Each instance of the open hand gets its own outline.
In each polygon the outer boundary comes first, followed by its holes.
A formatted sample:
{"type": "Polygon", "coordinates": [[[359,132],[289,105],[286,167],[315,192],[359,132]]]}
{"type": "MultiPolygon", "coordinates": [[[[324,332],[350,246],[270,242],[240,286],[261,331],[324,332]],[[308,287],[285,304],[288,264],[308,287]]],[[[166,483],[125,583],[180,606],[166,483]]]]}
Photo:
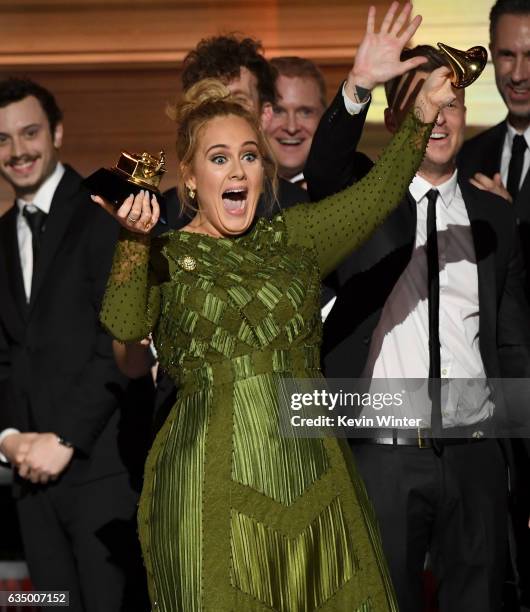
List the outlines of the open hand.
{"type": "Polygon", "coordinates": [[[469,179],[470,183],[479,189],[490,192],[503,198],[512,204],[512,197],[503,184],[500,173],[495,173],[492,179],[481,173],[476,173],[473,178],[469,179]]]}
{"type": "Polygon", "coordinates": [[[155,195],[151,196],[150,192],[146,190],[142,190],[135,196],[132,194],[126,199],[118,209],[109,202],[100,196],[94,195],[91,196],[92,200],[98,204],[118,221],[122,226],[131,231],[142,234],[148,234],[158,221],[160,214],[160,208],[155,195]]]}
{"type": "Polygon", "coordinates": [[[348,77],[346,88],[349,95],[355,100],[356,87],[371,91],[375,86],[416,68],[428,60],[423,57],[415,57],[404,62],[400,61],[400,54],[417,30],[423,18],[418,15],[408,24],[412,8],[411,3],[406,3],[398,14],[399,2],[393,2],[385,15],[379,33],[375,29],[375,22],[376,10],[374,6],[369,8],[365,35],[358,49],[353,67],[348,77]]]}

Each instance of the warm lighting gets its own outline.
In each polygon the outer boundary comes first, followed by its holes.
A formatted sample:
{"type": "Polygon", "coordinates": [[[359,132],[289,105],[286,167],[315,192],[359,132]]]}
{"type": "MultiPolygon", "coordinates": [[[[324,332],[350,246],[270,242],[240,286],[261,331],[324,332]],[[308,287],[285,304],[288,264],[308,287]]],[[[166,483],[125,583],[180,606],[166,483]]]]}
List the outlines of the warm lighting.
{"type": "MultiPolygon", "coordinates": [[[[462,10],[462,0],[446,0],[442,2],[434,2],[430,0],[415,0],[414,5],[415,12],[423,16],[423,22],[414,39],[413,44],[430,44],[435,46],[439,40],[459,49],[466,49],[475,45],[481,45],[488,48],[489,42],[489,12],[494,0],[476,0],[466,3],[465,10],[462,10]]],[[[493,66],[490,61],[477,81],[466,89],[467,123],[474,126],[491,126],[502,120],[507,112],[495,86],[493,66]]],[[[373,102],[368,119],[372,122],[382,122],[386,101],[383,88],[378,88],[373,97],[373,102]]]]}
{"type": "MultiPolygon", "coordinates": [[[[415,39],[415,44],[431,44],[435,45],[437,41],[442,41],[454,47],[461,49],[466,49],[475,45],[489,46],[489,12],[495,0],[474,0],[465,3],[465,11],[461,0],[446,0],[442,2],[432,2],[432,0],[416,0],[414,4],[415,11],[421,14],[424,20],[415,39]]],[[[505,107],[499,95],[495,85],[493,68],[490,60],[479,79],[466,90],[467,122],[470,125],[492,126],[502,120],[506,114],[505,107]]]]}

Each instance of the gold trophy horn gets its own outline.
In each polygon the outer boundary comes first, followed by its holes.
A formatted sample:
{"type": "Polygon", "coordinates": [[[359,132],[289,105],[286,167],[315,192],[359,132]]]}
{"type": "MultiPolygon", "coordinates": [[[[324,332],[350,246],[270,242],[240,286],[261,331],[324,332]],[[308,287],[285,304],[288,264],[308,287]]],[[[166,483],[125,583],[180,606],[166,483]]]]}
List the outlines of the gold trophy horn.
{"type": "Polygon", "coordinates": [[[465,88],[475,81],[480,75],[486,65],[488,56],[485,48],[481,46],[476,46],[464,51],[449,46],[439,42],[438,47],[447,57],[453,71],[452,83],[455,88],[465,88]]]}

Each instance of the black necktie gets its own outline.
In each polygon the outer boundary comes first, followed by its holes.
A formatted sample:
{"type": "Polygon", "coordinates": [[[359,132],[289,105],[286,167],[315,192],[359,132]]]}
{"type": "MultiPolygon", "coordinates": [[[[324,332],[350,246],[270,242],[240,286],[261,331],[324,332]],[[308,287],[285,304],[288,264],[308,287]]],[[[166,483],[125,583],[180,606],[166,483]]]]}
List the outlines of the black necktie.
{"type": "Polygon", "coordinates": [[[516,134],[513,140],[511,157],[509,165],[507,184],[507,189],[514,202],[519,191],[519,188],[524,161],[524,157],[527,146],[524,136],[516,134]]]}
{"type": "Polygon", "coordinates": [[[434,447],[437,452],[441,452],[442,444],[440,438],[442,430],[441,395],[440,379],[441,375],[440,356],[439,321],[439,268],[436,217],[436,202],[439,194],[437,190],[431,189],[427,195],[428,204],[427,213],[427,242],[428,294],[429,334],[429,357],[430,361],[429,372],[429,395],[431,399],[431,427],[435,441],[434,447]]]}
{"type": "Polygon", "coordinates": [[[35,267],[36,262],[37,262],[40,249],[40,245],[42,233],[47,216],[47,214],[35,207],[31,211],[28,206],[24,206],[22,213],[31,231],[32,237],[33,261],[35,267]]]}

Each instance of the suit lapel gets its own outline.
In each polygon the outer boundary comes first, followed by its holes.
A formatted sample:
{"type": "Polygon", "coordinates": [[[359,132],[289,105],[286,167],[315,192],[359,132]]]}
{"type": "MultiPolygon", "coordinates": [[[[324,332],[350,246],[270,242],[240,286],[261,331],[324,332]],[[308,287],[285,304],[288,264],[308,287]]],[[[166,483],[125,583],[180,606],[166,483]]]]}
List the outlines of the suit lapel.
{"type": "Polygon", "coordinates": [[[391,222],[385,223],[382,227],[384,231],[384,240],[386,244],[387,252],[381,251],[382,255],[385,256],[409,244],[414,245],[416,233],[417,215],[417,204],[410,192],[408,190],[405,198],[398,207],[390,216],[391,222]]]}
{"type": "MultiPolygon", "coordinates": [[[[20,326],[24,325],[27,313],[28,306],[26,300],[17,237],[17,220],[18,210],[15,204],[2,219],[0,225],[0,243],[2,246],[2,260],[0,263],[0,287],[7,287],[8,291],[8,296],[3,296],[2,303],[2,307],[7,317],[12,321],[16,321],[20,326]]],[[[18,330],[22,333],[22,327],[18,330]]]]}
{"type": "Polygon", "coordinates": [[[76,209],[74,198],[79,189],[79,176],[71,169],[66,166],[66,171],[57,188],[53,197],[49,215],[46,221],[45,230],[41,239],[40,254],[38,262],[33,273],[30,307],[30,312],[34,305],[51,264],[76,209]]]}
{"type": "MultiPolygon", "coordinates": [[[[507,127],[506,121],[503,121],[491,130],[491,137],[490,141],[485,149],[486,154],[483,162],[484,173],[491,178],[495,173],[500,172],[503,148],[506,135],[507,127]]],[[[517,217],[530,221],[530,169],[527,173],[515,202],[514,201],[517,217]]]]}
{"type": "Polygon", "coordinates": [[[488,207],[482,206],[477,194],[477,190],[465,180],[458,180],[469,217],[477,264],[480,321],[479,326],[479,332],[482,338],[487,338],[495,328],[496,314],[496,282],[495,257],[497,236],[494,229],[495,225],[488,217],[487,212],[488,207]]]}
{"type": "Polygon", "coordinates": [[[530,222],[530,169],[529,169],[524,180],[520,190],[515,201],[515,208],[517,217],[522,220],[526,222],[530,222]]]}
{"type": "Polygon", "coordinates": [[[484,159],[484,172],[488,177],[492,177],[495,173],[500,172],[503,146],[506,134],[506,120],[493,127],[491,135],[491,140],[487,147],[487,153],[484,159]]]}
{"type": "MultiPolygon", "coordinates": [[[[385,258],[392,257],[397,253],[403,253],[404,247],[410,260],[415,242],[417,215],[417,209],[416,202],[408,190],[407,195],[387,220],[373,235],[370,239],[355,252],[354,256],[349,258],[346,263],[346,276],[351,276],[352,272],[366,271],[385,258]]],[[[345,278],[345,274],[341,272],[340,278],[345,278]]],[[[409,262],[403,262],[404,266],[409,262]]]]}

